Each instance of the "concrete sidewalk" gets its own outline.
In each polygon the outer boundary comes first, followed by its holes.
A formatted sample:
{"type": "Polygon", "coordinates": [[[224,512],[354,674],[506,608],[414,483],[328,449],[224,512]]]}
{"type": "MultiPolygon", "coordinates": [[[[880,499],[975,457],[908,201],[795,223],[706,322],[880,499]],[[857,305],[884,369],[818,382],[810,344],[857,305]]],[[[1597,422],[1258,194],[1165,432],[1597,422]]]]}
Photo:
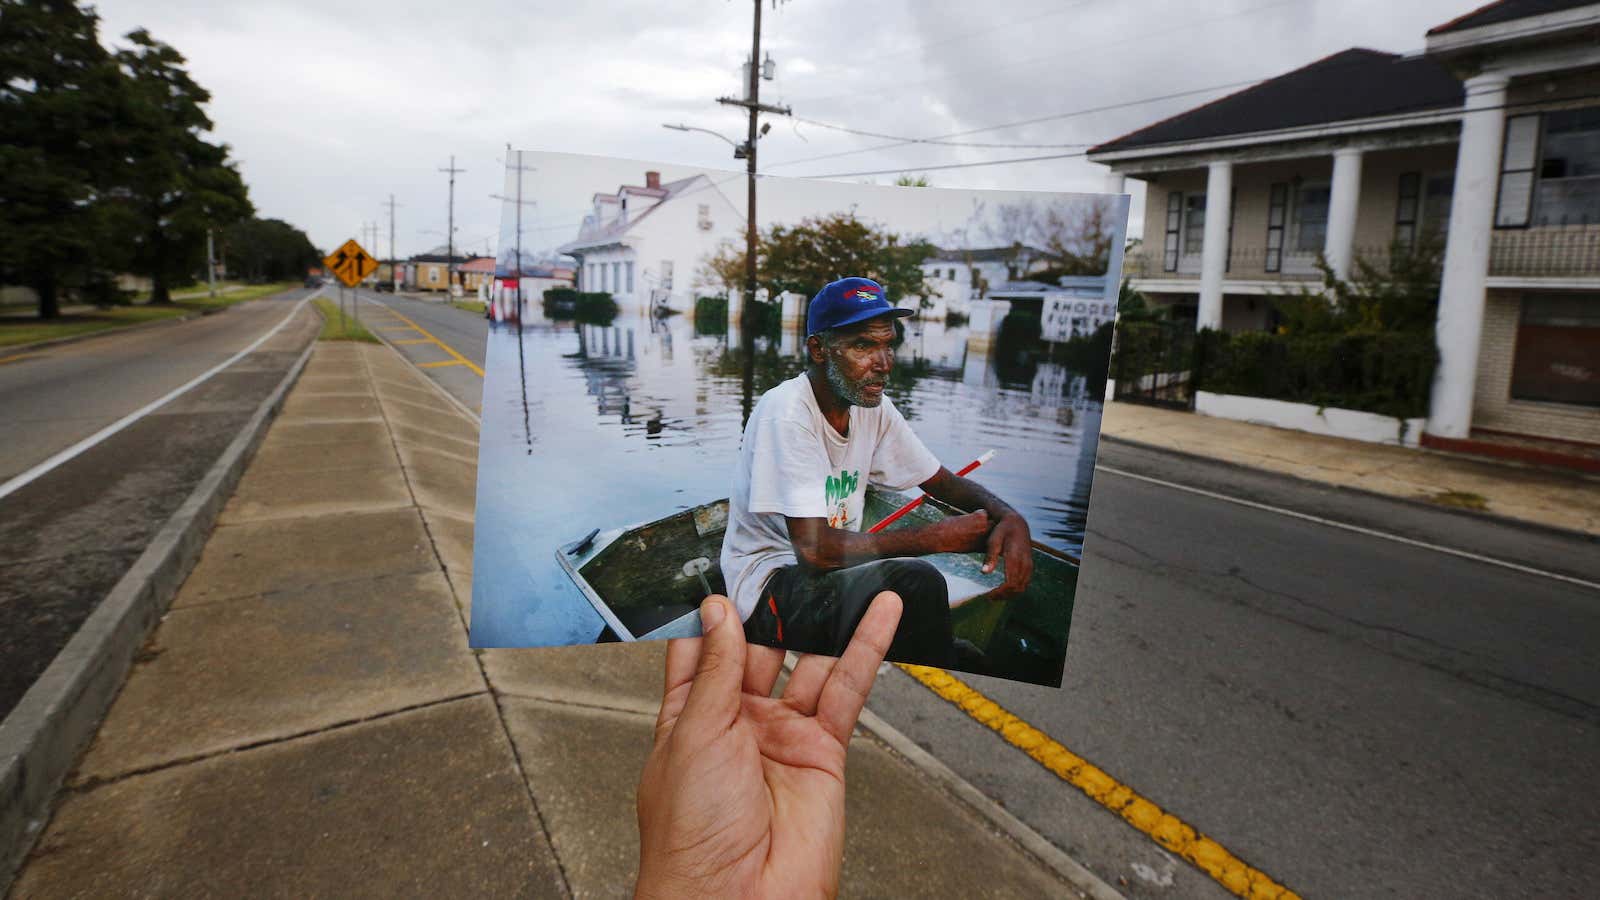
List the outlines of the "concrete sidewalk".
{"type": "Polygon", "coordinates": [[[1486,460],[1432,450],[1403,448],[1335,438],[1118,401],[1106,405],[1101,436],[1184,453],[1330,485],[1460,508],[1481,504],[1482,512],[1558,529],[1600,536],[1600,478],[1580,473],[1486,460]]]}
{"type": "MultiPolygon", "coordinates": [[[[195,568],[143,652],[12,889],[16,897],[255,895],[332,896],[626,896],[637,867],[633,791],[650,742],[664,648],[658,643],[521,651],[472,651],[467,638],[476,460],[475,426],[387,346],[321,343],[231,499],[195,568]]],[[[875,738],[860,733],[852,743],[844,890],[846,896],[1079,896],[1055,873],[875,738]]]]}

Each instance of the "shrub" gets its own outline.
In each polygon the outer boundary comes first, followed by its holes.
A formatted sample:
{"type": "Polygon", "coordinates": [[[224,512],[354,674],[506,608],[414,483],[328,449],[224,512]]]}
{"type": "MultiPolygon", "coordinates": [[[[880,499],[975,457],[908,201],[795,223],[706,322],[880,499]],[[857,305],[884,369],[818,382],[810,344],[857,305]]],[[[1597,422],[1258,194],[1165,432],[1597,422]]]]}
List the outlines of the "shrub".
{"type": "Polygon", "coordinates": [[[1205,390],[1371,412],[1401,418],[1419,417],[1427,414],[1433,372],[1438,358],[1432,331],[1286,335],[1258,333],[1231,334],[1208,330],[1200,332],[1198,347],[1198,386],[1205,390]]]}
{"type": "Polygon", "coordinates": [[[705,335],[716,335],[725,334],[727,330],[727,298],[718,296],[704,296],[696,298],[694,308],[694,328],[697,333],[705,335]]]}

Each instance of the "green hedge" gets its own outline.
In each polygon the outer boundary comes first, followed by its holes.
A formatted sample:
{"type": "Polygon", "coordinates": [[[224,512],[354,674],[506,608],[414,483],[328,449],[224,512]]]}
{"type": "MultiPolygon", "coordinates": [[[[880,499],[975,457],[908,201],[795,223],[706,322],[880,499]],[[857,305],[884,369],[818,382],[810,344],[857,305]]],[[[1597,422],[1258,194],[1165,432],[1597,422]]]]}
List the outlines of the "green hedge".
{"type": "Polygon", "coordinates": [[[727,301],[726,297],[702,296],[695,299],[694,315],[695,331],[703,335],[716,335],[725,334],[727,330],[727,301]]]}
{"type": "Polygon", "coordinates": [[[1229,333],[1207,330],[1200,332],[1197,348],[1199,358],[1198,389],[1219,393],[1252,396],[1377,413],[1403,419],[1427,415],[1432,377],[1439,356],[1431,332],[1396,332],[1298,335],[1290,336],[1261,333],[1229,333]]]}
{"type": "Polygon", "coordinates": [[[581,292],[571,288],[550,288],[543,293],[543,307],[546,316],[553,319],[573,319],[588,324],[609,325],[620,310],[610,293],[605,292],[581,292]]]}

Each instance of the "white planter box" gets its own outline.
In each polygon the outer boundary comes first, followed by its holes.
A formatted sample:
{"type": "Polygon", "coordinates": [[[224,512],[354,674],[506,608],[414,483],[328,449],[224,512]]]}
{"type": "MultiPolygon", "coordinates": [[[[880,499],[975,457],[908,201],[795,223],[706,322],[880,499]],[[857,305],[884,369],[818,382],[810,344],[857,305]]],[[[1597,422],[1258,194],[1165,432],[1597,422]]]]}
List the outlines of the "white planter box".
{"type": "Polygon", "coordinates": [[[1319,408],[1312,405],[1263,398],[1198,391],[1196,395],[1195,411],[1200,414],[1329,436],[1382,444],[1418,447],[1426,418],[1398,419],[1373,413],[1330,407],[1319,408]]]}

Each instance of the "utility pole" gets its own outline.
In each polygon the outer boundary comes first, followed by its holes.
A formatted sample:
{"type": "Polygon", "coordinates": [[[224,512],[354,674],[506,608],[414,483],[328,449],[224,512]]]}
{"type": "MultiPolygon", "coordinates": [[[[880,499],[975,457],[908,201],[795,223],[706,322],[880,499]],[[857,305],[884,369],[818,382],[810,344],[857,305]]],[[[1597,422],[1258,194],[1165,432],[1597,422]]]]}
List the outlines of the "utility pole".
{"type": "Polygon", "coordinates": [[[758,129],[760,112],[788,115],[792,114],[791,108],[760,104],[759,85],[764,76],[770,78],[771,62],[762,62],[760,52],[762,0],[753,0],[754,11],[752,47],[748,65],[747,98],[743,100],[728,97],[718,98],[717,103],[745,107],[749,115],[747,141],[742,148],[735,147],[735,158],[743,155],[747,163],[747,222],[745,299],[741,319],[742,349],[745,357],[744,378],[744,419],[748,421],[753,395],[754,314],[757,274],[756,258],[757,242],[756,188],[757,168],[757,142],[766,129],[758,129]]]}
{"type": "Polygon", "coordinates": [[[397,205],[392,192],[386,204],[389,212],[389,226],[390,248],[389,261],[391,268],[391,281],[395,291],[398,292],[399,282],[397,275],[397,264],[395,242],[395,219],[394,212],[397,205]]]}
{"type": "MultiPolygon", "coordinates": [[[[516,208],[515,217],[515,261],[510,272],[516,279],[514,293],[519,326],[524,311],[522,307],[521,281],[523,276],[522,219],[522,207],[527,206],[536,206],[536,201],[523,201],[523,173],[529,171],[537,171],[536,167],[523,166],[523,151],[517,149],[514,168],[517,174],[515,197],[511,198],[496,194],[490,194],[491,198],[514,203],[516,208]]],[[[507,144],[507,165],[511,166],[511,147],[507,144]]]]}
{"type": "Polygon", "coordinates": [[[447,227],[447,296],[453,297],[455,262],[453,247],[454,228],[453,223],[453,199],[455,179],[456,174],[466,171],[455,167],[454,155],[451,155],[448,167],[438,170],[449,174],[449,197],[447,227]]]}

